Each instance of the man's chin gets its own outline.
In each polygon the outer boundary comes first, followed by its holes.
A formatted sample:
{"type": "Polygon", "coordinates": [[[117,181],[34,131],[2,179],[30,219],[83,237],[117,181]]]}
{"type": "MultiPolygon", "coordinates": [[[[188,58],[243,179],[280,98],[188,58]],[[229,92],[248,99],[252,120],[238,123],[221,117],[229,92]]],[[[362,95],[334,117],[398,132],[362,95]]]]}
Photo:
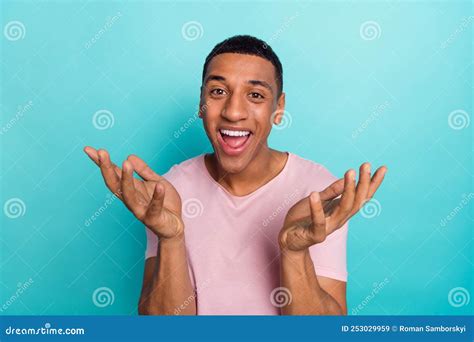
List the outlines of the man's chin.
{"type": "Polygon", "coordinates": [[[225,172],[229,174],[238,174],[246,169],[251,160],[249,151],[247,151],[241,155],[237,156],[230,156],[221,151],[216,152],[217,157],[217,161],[219,164],[221,169],[225,172]]]}

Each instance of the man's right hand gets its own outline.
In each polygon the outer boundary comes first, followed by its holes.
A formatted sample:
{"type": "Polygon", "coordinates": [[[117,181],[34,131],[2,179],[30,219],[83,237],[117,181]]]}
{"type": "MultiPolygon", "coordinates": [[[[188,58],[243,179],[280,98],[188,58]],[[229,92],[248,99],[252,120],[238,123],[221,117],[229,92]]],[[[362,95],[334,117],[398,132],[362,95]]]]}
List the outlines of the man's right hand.
{"type": "Polygon", "coordinates": [[[100,168],[102,175],[107,186],[145,226],[152,230],[160,238],[167,239],[177,237],[182,237],[184,233],[184,224],[181,217],[181,199],[178,193],[171,183],[157,174],[141,159],[134,155],[129,156],[128,159],[123,162],[122,169],[112,163],[108,152],[103,149],[97,150],[88,146],[83,150],[100,168]],[[134,170],[143,180],[140,180],[133,177],[134,170]]]}

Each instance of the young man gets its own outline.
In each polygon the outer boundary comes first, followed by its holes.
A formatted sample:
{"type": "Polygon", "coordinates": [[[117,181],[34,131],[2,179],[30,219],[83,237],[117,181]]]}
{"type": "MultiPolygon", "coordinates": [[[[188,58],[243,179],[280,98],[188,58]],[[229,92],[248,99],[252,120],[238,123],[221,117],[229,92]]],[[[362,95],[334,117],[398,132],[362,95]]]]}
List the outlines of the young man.
{"type": "Polygon", "coordinates": [[[122,169],[112,163],[107,151],[86,147],[85,152],[99,166],[107,186],[147,228],[147,246],[143,286],[139,304],[139,314],[174,314],[244,314],[337,315],[346,314],[346,252],[347,222],[377,190],[386,172],[386,167],[379,168],[371,178],[370,163],[364,163],[360,168],[359,179],[356,186],[356,172],[349,169],[339,181],[323,166],[290,153],[277,151],[268,147],[267,140],[273,124],[281,123],[285,105],[281,62],[268,44],[252,36],[234,36],[215,46],[204,63],[199,114],[203,121],[206,133],[214,149],[214,153],[196,157],[174,166],[163,176],[156,174],[137,156],[131,155],[123,162],[122,169]],[[143,180],[132,177],[135,171],[143,180]]]}

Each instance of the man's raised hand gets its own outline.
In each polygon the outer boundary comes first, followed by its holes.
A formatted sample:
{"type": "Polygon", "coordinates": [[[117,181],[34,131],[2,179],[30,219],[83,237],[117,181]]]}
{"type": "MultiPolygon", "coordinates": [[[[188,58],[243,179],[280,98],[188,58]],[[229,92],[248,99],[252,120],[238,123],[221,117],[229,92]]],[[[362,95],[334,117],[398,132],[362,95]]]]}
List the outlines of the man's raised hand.
{"type": "Polygon", "coordinates": [[[357,186],[355,180],[356,174],[354,170],[350,170],[345,173],[344,177],[336,181],[321,192],[312,192],[308,197],[304,198],[295,204],[288,212],[279,235],[279,242],[282,249],[293,251],[301,251],[313,245],[324,241],[327,236],[344,225],[347,220],[358,212],[372,197],[382,182],[387,170],[385,166],[380,167],[371,178],[370,163],[363,163],[360,168],[360,174],[357,186]]]}
{"type": "Polygon", "coordinates": [[[161,238],[170,238],[183,236],[184,230],[184,224],[181,217],[181,200],[178,193],[171,183],[164,178],[157,174],[140,158],[134,155],[129,156],[122,164],[122,169],[115,165],[111,160],[108,152],[103,149],[97,150],[88,146],[83,150],[100,168],[102,175],[107,186],[126,206],[136,217],[161,238]],[[132,176],[135,171],[143,180],[137,179],[132,176]]]}

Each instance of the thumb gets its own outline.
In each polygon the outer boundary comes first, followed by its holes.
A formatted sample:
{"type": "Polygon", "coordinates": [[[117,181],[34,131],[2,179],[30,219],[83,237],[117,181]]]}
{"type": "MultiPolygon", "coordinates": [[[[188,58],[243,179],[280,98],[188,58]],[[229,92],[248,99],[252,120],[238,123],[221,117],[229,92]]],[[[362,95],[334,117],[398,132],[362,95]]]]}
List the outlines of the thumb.
{"type": "Polygon", "coordinates": [[[159,182],[157,182],[154,188],[153,196],[147,210],[147,216],[156,216],[160,214],[162,210],[163,206],[165,191],[163,185],[159,182]]]}
{"type": "Polygon", "coordinates": [[[326,236],[326,220],[319,193],[317,192],[312,192],[310,196],[310,208],[312,224],[311,227],[311,231],[313,238],[315,242],[321,242],[325,240],[326,236]]]}

